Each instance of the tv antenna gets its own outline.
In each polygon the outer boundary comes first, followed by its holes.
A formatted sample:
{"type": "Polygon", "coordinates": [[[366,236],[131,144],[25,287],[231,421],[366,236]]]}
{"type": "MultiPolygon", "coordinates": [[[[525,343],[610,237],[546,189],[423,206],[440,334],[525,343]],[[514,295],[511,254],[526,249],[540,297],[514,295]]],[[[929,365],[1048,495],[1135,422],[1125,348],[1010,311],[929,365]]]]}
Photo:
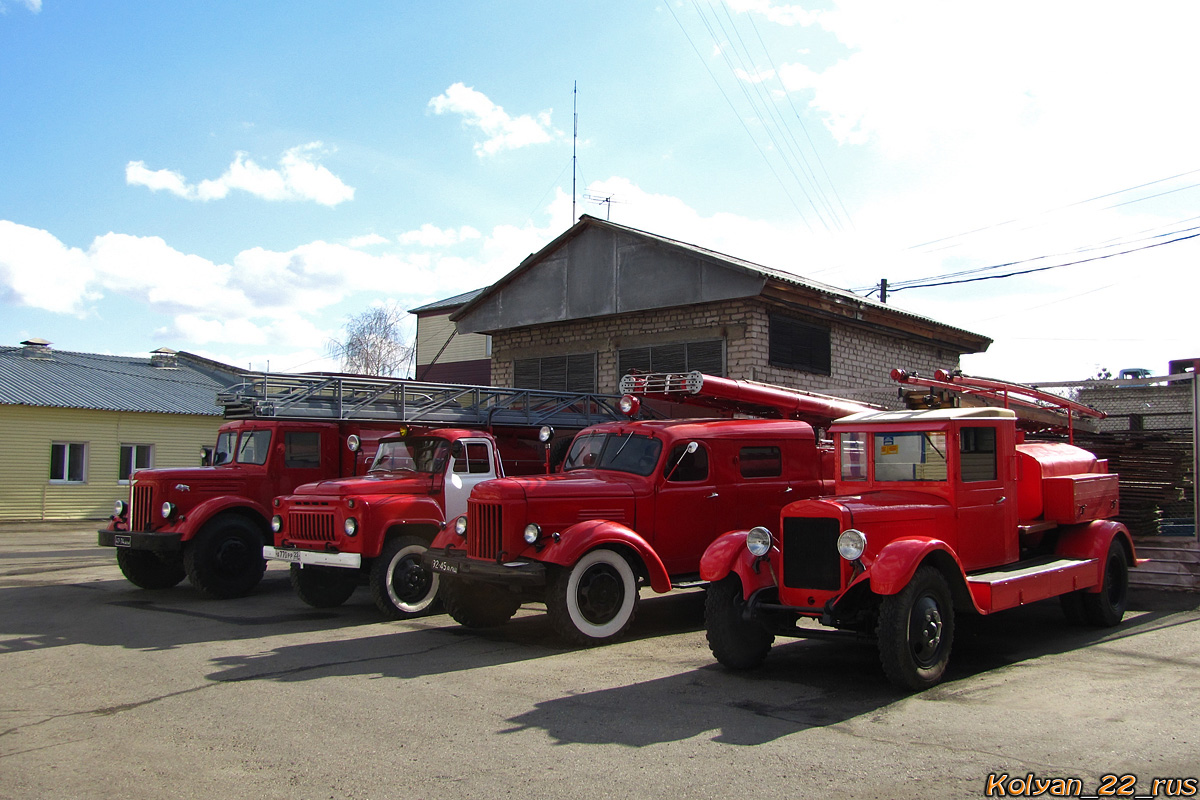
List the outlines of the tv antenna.
{"type": "Polygon", "coordinates": [[[587,201],[605,205],[606,209],[606,220],[611,220],[611,204],[616,203],[621,204],[627,202],[615,199],[615,195],[602,195],[591,193],[584,193],[583,198],[587,201]]]}
{"type": "Polygon", "coordinates": [[[576,220],[576,195],[577,151],[578,129],[577,96],[577,81],[575,81],[573,87],[573,138],[572,161],[572,212],[571,219],[573,225],[576,220]]]}

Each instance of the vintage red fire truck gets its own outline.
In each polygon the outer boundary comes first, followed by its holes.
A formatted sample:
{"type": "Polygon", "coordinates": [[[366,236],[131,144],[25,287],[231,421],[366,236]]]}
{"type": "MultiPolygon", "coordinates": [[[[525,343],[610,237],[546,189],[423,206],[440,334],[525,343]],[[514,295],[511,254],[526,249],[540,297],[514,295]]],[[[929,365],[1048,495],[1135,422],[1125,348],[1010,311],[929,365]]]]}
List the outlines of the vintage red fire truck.
{"type": "Polygon", "coordinates": [[[612,422],[582,430],[571,443],[559,474],[501,479],[479,483],[470,496],[466,513],[438,535],[423,561],[443,578],[441,596],[449,615],[467,627],[485,627],[506,622],[524,601],[544,601],[554,630],[573,644],[598,644],[619,637],[633,621],[641,585],[660,593],[698,581],[699,559],[708,543],[727,529],[775,520],[781,507],[793,498],[820,495],[832,486],[832,450],[813,427],[866,407],[847,401],[758,384],[690,373],[629,376],[622,380],[623,407],[633,414],[644,397],[766,415],[774,419],[688,419],[612,422]]]}
{"type": "Polygon", "coordinates": [[[498,417],[527,427],[538,423],[539,414],[580,402],[580,395],[548,392],[534,400],[518,390],[435,384],[395,379],[346,376],[245,373],[243,382],[217,396],[229,420],[219,430],[213,465],[207,467],[141,470],[132,475],[130,499],[118,501],[109,525],[98,533],[98,545],[116,548],[117,561],[125,577],[140,588],[157,589],[173,587],[185,577],[200,591],[218,598],[245,596],[257,586],[265,571],[263,548],[273,543],[269,526],[273,498],[293,493],[297,487],[326,479],[362,474],[372,462],[378,440],[410,421],[489,423],[498,417]]]}
{"type": "Polygon", "coordinates": [[[896,370],[892,376],[902,382],[1009,405],[859,413],[840,419],[830,427],[837,449],[837,488],[832,496],[799,500],[786,506],[775,524],[728,533],[711,544],[701,561],[701,576],[711,583],[706,603],[706,635],[715,658],[731,669],[750,669],[765,660],[775,635],[797,637],[853,633],[875,637],[885,675],[898,686],[918,691],[942,680],[952,650],[956,614],[987,614],[1057,596],[1070,620],[1108,627],[1119,623],[1125,610],[1129,567],[1137,564],[1129,530],[1112,518],[1118,513],[1118,477],[1091,453],[1068,442],[1025,440],[1025,421],[1012,408],[1030,408],[1040,427],[1051,409],[1065,410],[1069,419],[1098,412],[1028,387],[938,371],[929,381],[896,370]]]}
{"type": "Polygon", "coordinates": [[[495,430],[491,433],[470,429],[405,425],[380,442],[374,461],[364,476],[323,481],[300,486],[293,495],[275,498],[271,524],[275,542],[262,550],[266,558],[289,562],[292,587],[303,601],[315,607],[334,607],[345,602],[360,584],[367,583],[375,605],[390,618],[412,617],[430,610],[439,588],[438,576],[423,566],[420,558],[447,519],[464,513],[472,487],[483,481],[506,476],[549,472],[552,428],[495,430]]]}

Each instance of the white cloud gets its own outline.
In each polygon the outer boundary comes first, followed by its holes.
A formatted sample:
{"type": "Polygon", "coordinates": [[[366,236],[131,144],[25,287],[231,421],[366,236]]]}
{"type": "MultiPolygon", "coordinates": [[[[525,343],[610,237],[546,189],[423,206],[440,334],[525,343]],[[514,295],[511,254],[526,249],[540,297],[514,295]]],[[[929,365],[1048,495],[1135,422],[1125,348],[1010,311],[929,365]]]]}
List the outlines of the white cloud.
{"type": "Polygon", "coordinates": [[[68,247],[46,231],[32,228],[0,219],[0,296],[8,298],[17,304],[38,308],[57,313],[77,313],[85,300],[93,296],[88,287],[91,275],[88,256],[77,248],[68,247]]]}
{"type": "MultiPolygon", "coordinates": [[[[26,8],[31,12],[35,14],[40,13],[42,6],[42,0],[18,0],[18,3],[26,8]]],[[[0,2],[0,14],[7,13],[7,3],[3,2],[0,2]]]]}
{"type": "Polygon", "coordinates": [[[763,16],[770,22],[787,26],[811,24],[819,15],[820,11],[809,11],[798,5],[784,4],[777,3],[772,0],[725,0],[731,9],[740,13],[752,12],[763,16]]]}
{"type": "Polygon", "coordinates": [[[397,241],[403,245],[417,245],[428,248],[445,247],[466,241],[480,238],[480,232],[470,226],[463,226],[458,229],[440,229],[433,225],[426,223],[416,230],[406,232],[397,237],[397,241]]]}
{"type": "Polygon", "coordinates": [[[562,133],[551,127],[551,111],[543,111],[533,116],[527,114],[516,117],[511,116],[482,93],[459,82],[452,85],[443,94],[431,99],[428,105],[436,114],[453,113],[461,115],[465,125],[478,128],[487,139],[474,145],[475,153],[481,157],[494,155],[500,152],[553,141],[562,137],[562,133]]]}
{"type": "Polygon", "coordinates": [[[355,248],[365,248],[389,243],[390,240],[378,234],[372,233],[350,238],[348,242],[349,246],[355,248]]]}
{"type": "Polygon", "coordinates": [[[223,199],[233,190],[240,190],[265,200],[276,201],[312,201],[323,205],[334,206],[353,199],[355,190],[316,161],[323,147],[319,141],[289,149],[281,156],[279,169],[268,169],[256,164],[245,152],[238,152],[233,161],[222,176],[216,179],[206,179],[195,185],[189,184],[181,173],[166,169],[150,170],[143,161],[130,161],[126,167],[126,184],[145,186],[153,191],[166,190],[184,199],[206,201],[223,199]]]}

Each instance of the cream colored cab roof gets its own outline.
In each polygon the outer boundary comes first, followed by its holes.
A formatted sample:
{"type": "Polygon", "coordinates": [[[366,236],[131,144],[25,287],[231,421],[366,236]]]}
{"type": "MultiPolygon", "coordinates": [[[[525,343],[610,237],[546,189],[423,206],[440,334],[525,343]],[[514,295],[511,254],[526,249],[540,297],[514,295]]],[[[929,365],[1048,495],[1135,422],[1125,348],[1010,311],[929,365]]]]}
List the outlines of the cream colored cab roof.
{"type": "Polygon", "coordinates": [[[994,419],[1001,420],[1016,419],[1016,413],[1010,409],[990,407],[977,407],[975,408],[955,408],[920,410],[868,411],[840,418],[832,424],[836,427],[851,425],[856,426],[866,424],[940,422],[953,420],[976,419],[994,419]]]}

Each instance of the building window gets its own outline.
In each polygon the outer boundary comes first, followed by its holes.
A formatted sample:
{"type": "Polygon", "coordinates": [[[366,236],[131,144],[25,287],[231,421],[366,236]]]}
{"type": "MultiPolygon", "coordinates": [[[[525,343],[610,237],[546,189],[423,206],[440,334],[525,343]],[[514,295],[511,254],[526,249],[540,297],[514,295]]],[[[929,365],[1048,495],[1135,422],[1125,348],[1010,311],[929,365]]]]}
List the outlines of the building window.
{"type": "Polygon", "coordinates": [[[120,449],[119,471],[118,482],[128,482],[133,472],[139,469],[147,469],[153,467],[153,445],[143,444],[121,444],[120,449]]]}
{"type": "Polygon", "coordinates": [[[49,477],[51,482],[62,483],[86,483],[86,467],[87,447],[86,443],[52,443],[51,448],[49,477]]]}
{"type": "Polygon", "coordinates": [[[828,328],[805,323],[795,319],[772,314],[769,318],[769,363],[774,366],[823,375],[831,375],[831,336],[828,328]]]}
{"type": "Polygon", "coordinates": [[[592,353],[539,358],[521,359],[514,359],[514,385],[519,388],[552,391],[595,392],[597,380],[596,373],[596,355],[592,353]]]}
{"type": "Polygon", "coordinates": [[[623,349],[618,352],[618,367],[621,376],[634,372],[666,372],[677,373],[695,371],[718,376],[725,376],[723,340],[718,340],[656,345],[647,347],[623,349]]]}

